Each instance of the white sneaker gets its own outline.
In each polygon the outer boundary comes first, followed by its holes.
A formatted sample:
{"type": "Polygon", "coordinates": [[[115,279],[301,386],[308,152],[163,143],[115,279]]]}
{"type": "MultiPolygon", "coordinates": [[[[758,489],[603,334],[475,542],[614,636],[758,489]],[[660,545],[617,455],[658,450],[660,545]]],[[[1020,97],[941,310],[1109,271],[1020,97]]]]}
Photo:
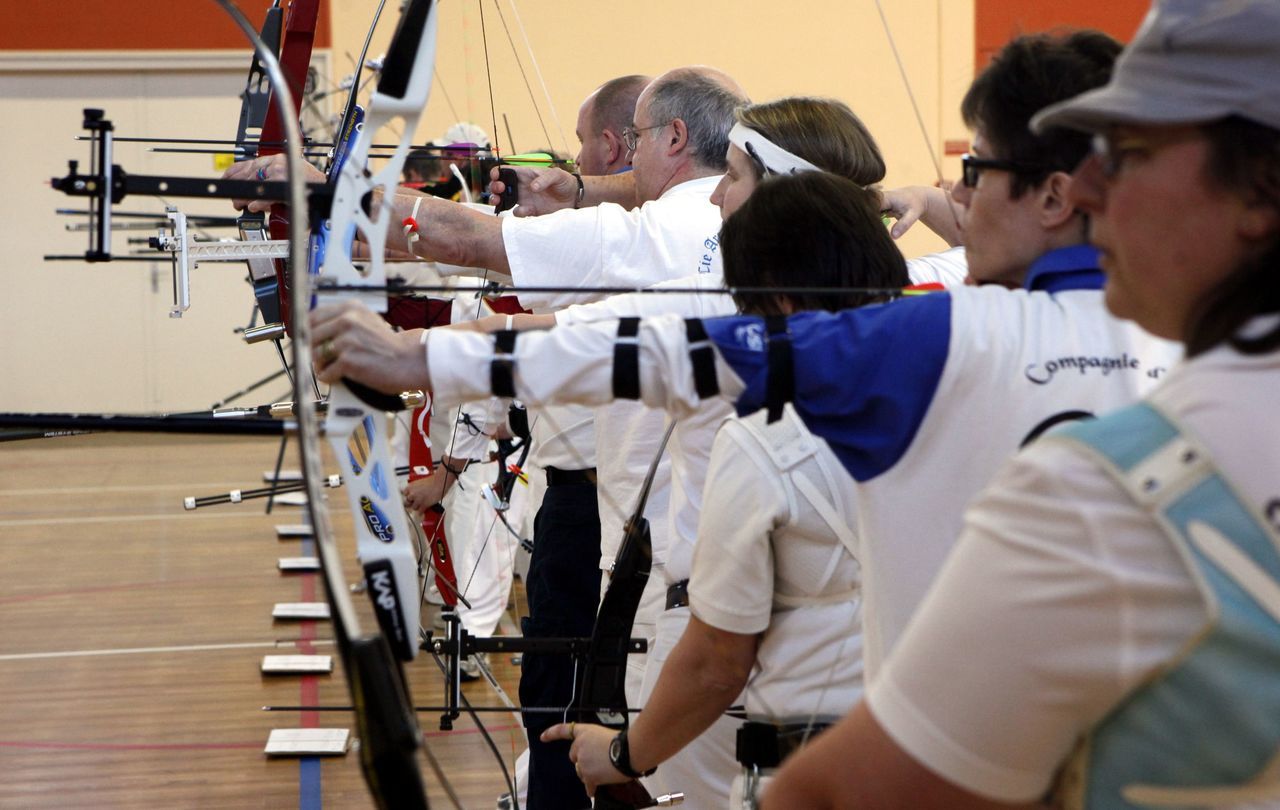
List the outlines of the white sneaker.
{"type": "Polygon", "coordinates": [[[480,664],[477,659],[483,659],[486,669],[488,664],[488,656],[484,653],[476,653],[475,655],[461,660],[459,664],[460,681],[465,683],[480,680],[482,676],[480,664]]]}

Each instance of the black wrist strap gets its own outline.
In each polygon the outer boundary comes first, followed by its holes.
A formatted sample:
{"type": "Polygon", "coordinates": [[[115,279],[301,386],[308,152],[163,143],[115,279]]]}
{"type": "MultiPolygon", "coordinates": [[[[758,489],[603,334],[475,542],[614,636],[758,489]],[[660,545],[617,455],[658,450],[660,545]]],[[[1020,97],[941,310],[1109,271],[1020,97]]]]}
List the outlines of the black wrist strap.
{"type": "Polygon", "coordinates": [[[464,460],[463,464],[461,469],[453,467],[441,460],[439,464],[453,479],[459,490],[466,491],[461,482],[461,476],[466,470],[469,465],[469,460],[464,460]]]}
{"type": "Polygon", "coordinates": [[[573,175],[577,182],[578,188],[577,194],[573,206],[574,210],[579,209],[585,197],[585,185],[581,174],[575,172],[573,175]]]}

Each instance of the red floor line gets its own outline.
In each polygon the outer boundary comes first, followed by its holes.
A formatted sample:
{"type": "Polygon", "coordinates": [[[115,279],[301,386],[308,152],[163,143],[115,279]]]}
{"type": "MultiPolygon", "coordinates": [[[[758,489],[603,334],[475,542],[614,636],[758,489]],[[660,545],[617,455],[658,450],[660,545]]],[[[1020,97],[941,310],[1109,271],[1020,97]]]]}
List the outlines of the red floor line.
{"type": "Polygon", "coordinates": [[[0,747],[9,748],[51,749],[66,750],[118,750],[122,751],[141,750],[212,750],[262,748],[262,742],[215,743],[81,743],[71,742],[16,741],[0,741],[0,747]]]}

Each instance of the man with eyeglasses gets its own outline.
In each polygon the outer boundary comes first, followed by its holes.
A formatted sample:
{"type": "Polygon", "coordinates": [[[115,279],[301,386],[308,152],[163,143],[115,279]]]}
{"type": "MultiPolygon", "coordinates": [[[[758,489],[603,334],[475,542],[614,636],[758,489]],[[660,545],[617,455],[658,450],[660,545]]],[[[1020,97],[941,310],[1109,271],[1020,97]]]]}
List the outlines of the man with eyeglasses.
{"type": "Polygon", "coordinates": [[[1085,216],[1065,202],[1072,171],[1088,147],[1081,136],[1052,133],[1034,137],[1025,125],[1030,116],[1064,89],[1094,86],[1107,76],[1121,44],[1097,31],[1079,31],[1061,38],[1025,37],[1011,41],[971,86],[962,104],[961,114],[973,133],[970,153],[962,157],[962,178],[949,192],[937,188],[915,187],[899,190],[888,212],[911,215],[945,238],[954,239],[957,232],[966,249],[971,283],[1033,289],[1049,280],[1043,277],[1073,270],[1096,272],[1096,252],[1085,244],[1085,216]],[[1045,76],[1025,73],[1047,68],[1056,71],[1045,76]]]}
{"type": "MultiPolygon", "coordinates": [[[[730,77],[709,67],[676,68],[647,84],[625,112],[609,98],[635,92],[629,80],[618,89],[608,82],[583,105],[579,175],[572,178],[573,200],[568,209],[544,216],[485,217],[464,209],[425,202],[419,214],[419,252],[445,251],[445,260],[510,273],[523,305],[541,312],[604,297],[594,292],[531,293],[520,288],[622,286],[641,287],[698,273],[718,279],[721,271],[718,251],[719,209],[709,201],[722,174],[734,110],[748,99],[730,77]],[[598,205],[577,195],[581,183],[630,164],[618,202],[598,205]]],[[[611,564],[621,538],[624,512],[634,504],[646,469],[657,454],[666,415],[621,401],[595,410],[595,453],[566,452],[554,465],[575,472],[587,467],[599,492],[596,550],[588,559],[586,543],[567,544],[565,509],[554,509],[560,519],[536,532],[534,555],[544,557],[530,572],[531,635],[565,636],[589,634],[595,616],[594,603],[584,612],[590,574],[611,564]]],[[[529,809],[586,805],[564,742],[540,743],[538,734],[555,717],[527,717],[531,749],[529,809]]],[[[573,697],[573,662],[528,655],[520,692],[525,705],[563,705],[573,697]]],[[[669,460],[661,461],[646,511],[651,527],[655,565],[665,560],[671,480],[669,460]]],[[[662,575],[656,571],[636,616],[632,636],[651,639],[666,590],[662,575]]],[[[539,433],[565,433],[576,423],[562,411],[544,411],[532,424],[539,433]]],[[[638,704],[646,656],[630,656],[627,677],[627,697],[638,704]]],[[[554,480],[557,501],[567,493],[558,472],[554,480]]],[[[586,498],[593,484],[569,484],[586,498]]],[[[488,369],[477,366],[474,373],[487,377],[488,369]]]]}
{"type": "MultiPolygon", "coordinates": [[[[642,287],[695,272],[718,272],[719,260],[713,245],[719,226],[719,212],[708,200],[724,168],[724,154],[735,108],[748,101],[742,90],[728,75],[707,66],[677,68],[658,77],[640,94],[631,124],[621,134],[634,168],[622,183],[632,191],[616,196],[629,204],[597,204],[574,192],[570,206],[544,216],[523,216],[492,218],[466,208],[404,193],[396,194],[394,219],[412,217],[418,225],[412,251],[421,257],[442,263],[444,273],[480,275],[482,270],[511,276],[516,288],[543,287],[582,288],[573,292],[520,292],[521,303],[531,309],[549,309],[604,297],[585,288],[608,286],[642,287]]],[[[389,235],[388,248],[408,249],[399,231],[389,235]]],[[[585,189],[581,176],[565,175],[576,189],[585,189]]]]}
{"type": "Polygon", "coordinates": [[[1061,88],[1073,94],[1080,85],[1094,86],[1106,80],[1120,44],[1096,31],[1080,31],[1059,39],[1021,38],[1009,44],[989,69],[977,78],[962,103],[962,116],[973,131],[971,153],[962,159],[962,181],[952,189],[953,199],[965,209],[963,224],[971,282],[1034,289],[1056,281],[1053,277],[1075,271],[1097,276],[1097,252],[1086,245],[1084,216],[1067,199],[1071,173],[1088,148],[1080,134],[1052,133],[1034,137],[1026,125],[1031,115],[1055,99],[1044,96],[1061,88]],[[1023,72],[1049,67],[1055,72],[1043,77],[1026,76],[1023,72]],[[1038,82],[1044,85],[1038,92],[1031,85],[1038,82]]]}

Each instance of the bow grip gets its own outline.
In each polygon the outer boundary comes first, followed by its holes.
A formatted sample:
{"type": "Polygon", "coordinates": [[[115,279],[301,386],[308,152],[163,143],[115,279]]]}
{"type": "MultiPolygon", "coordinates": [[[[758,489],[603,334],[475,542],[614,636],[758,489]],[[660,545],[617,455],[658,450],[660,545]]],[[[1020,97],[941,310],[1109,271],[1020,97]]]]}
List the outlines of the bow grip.
{"type": "Polygon", "coordinates": [[[402,398],[399,394],[387,394],[360,383],[344,378],[343,383],[354,396],[373,409],[386,412],[398,412],[406,409],[406,405],[402,398]]]}
{"type": "Polygon", "coordinates": [[[499,175],[498,179],[504,184],[504,190],[501,196],[501,203],[495,207],[495,214],[514,208],[518,202],[518,176],[515,169],[502,167],[498,169],[499,175]]]}
{"type": "Polygon", "coordinates": [[[639,808],[649,808],[655,806],[655,801],[638,779],[630,782],[602,785],[597,788],[592,806],[593,810],[635,810],[639,808]]]}

